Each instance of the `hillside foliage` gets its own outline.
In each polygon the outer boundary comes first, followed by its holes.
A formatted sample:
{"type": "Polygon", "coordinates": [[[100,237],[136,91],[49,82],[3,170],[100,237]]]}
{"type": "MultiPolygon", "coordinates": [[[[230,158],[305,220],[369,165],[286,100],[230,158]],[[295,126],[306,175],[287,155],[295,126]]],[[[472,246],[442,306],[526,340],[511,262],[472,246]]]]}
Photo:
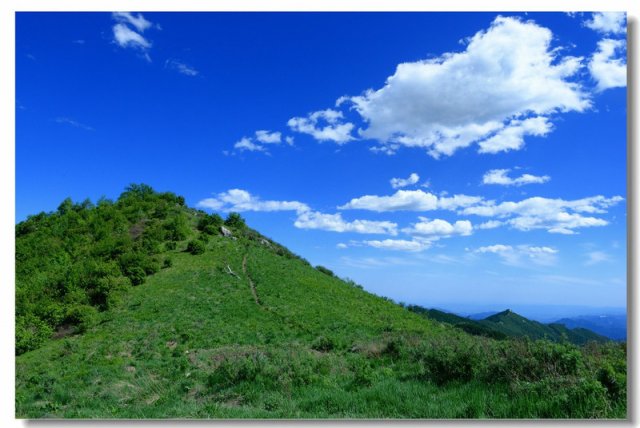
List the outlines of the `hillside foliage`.
{"type": "Polygon", "coordinates": [[[281,245],[250,228],[238,213],[223,217],[188,208],[182,198],[171,193],[159,193],[145,185],[132,185],[115,201],[81,202],[64,201],[56,212],[37,214],[16,226],[16,416],[20,418],[614,418],[626,418],[626,344],[590,341],[582,345],[468,332],[444,322],[429,319],[386,298],[370,294],[353,281],[339,278],[325,266],[313,266],[281,245]],[[224,237],[222,226],[232,233],[224,237]]]}

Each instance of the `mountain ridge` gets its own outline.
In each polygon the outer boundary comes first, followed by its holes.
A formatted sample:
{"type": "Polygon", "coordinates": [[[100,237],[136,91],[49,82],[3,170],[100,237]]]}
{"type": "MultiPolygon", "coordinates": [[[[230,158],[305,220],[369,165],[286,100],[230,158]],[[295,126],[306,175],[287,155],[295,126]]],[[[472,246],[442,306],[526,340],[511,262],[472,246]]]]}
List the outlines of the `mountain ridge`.
{"type": "Polygon", "coordinates": [[[16,226],[16,340],[21,349],[16,348],[16,417],[21,418],[438,418],[625,417],[626,346],[599,343],[589,347],[545,341],[500,340],[472,335],[458,328],[427,319],[388,299],[367,292],[353,281],[340,279],[325,267],[316,266],[248,226],[237,212],[225,218],[186,207],[183,199],[173,193],[159,193],[145,185],[131,185],[117,201],[81,202],[64,201],[56,212],[39,214],[16,226]],[[51,338],[55,328],[66,328],[56,340],[51,338]]]}

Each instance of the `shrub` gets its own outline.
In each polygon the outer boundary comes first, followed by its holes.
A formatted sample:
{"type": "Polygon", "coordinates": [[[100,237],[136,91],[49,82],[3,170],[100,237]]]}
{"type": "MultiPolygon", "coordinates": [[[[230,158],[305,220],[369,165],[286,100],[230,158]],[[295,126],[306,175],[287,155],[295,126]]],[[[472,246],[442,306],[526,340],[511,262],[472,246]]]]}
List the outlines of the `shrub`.
{"type": "Polygon", "coordinates": [[[172,259],[168,257],[164,259],[163,264],[163,268],[168,268],[172,266],[173,264],[172,259]]]}
{"type": "Polygon", "coordinates": [[[333,277],[335,276],[333,272],[329,269],[323,266],[319,265],[314,268],[323,274],[333,277]]]}
{"type": "Polygon", "coordinates": [[[242,229],[246,228],[246,224],[244,220],[240,214],[236,212],[233,212],[229,214],[227,218],[224,222],[225,225],[236,229],[242,229]]]}
{"type": "Polygon", "coordinates": [[[89,328],[94,325],[97,315],[97,311],[94,307],[86,305],[77,305],[72,307],[68,310],[65,318],[65,322],[69,324],[77,326],[79,332],[85,332],[89,328]]]}
{"type": "Polygon", "coordinates": [[[30,314],[16,318],[16,327],[15,331],[16,347],[15,349],[16,355],[38,348],[45,341],[50,338],[53,333],[52,329],[46,322],[31,314],[30,314]]]}
{"type": "Polygon", "coordinates": [[[175,241],[169,241],[165,242],[165,249],[168,250],[175,250],[177,247],[177,242],[175,241]]]}
{"type": "Polygon", "coordinates": [[[188,243],[187,248],[187,252],[192,253],[190,254],[196,255],[204,253],[206,248],[205,243],[199,240],[193,240],[188,243]]]}
{"type": "Polygon", "coordinates": [[[146,275],[145,270],[138,266],[134,266],[129,268],[126,274],[130,280],[132,285],[136,286],[145,283],[146,275]]]}
{"type": "Polygon", "coordinates": [[[311,346],[311,348],[317,351],[323,352],[327,352],[332,350],[335,346],[333,341],[331,339],[324,336],[318,336],[313,342],[311,346]]]}
{"type": "Polygon", "coordinates": [[[439,385],[454,381],[470,381],[478,374],[482,372],[483,366],[483,356],[474,341],[466,339],[450,337],[445,341],[435,341],[426,343],[414,351],[414,357],[419,361],[423,368],[422,377],[432,381],[439,385]]]}

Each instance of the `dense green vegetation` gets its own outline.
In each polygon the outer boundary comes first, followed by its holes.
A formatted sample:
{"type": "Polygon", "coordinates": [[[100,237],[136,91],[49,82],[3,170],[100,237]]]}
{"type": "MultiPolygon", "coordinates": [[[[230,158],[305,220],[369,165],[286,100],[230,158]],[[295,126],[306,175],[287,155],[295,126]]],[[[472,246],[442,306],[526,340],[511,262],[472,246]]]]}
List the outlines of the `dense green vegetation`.
{"type": "Polygon", "coordinates": [[[96,204],[65,201],[57,212],[34,216],[16,226],[16,354],[16,416],[20,418],[534,418],[626,418],[626,344],[588,342],[585,346],[523,339],[500,340],[468,334],[458,328],[425,318],[385,298],[369,294],[352,281],[340,279],[322,265],[315,268],[283,247],[248,227],[237,213],[223,218],[184,207],[184,200],[170,193],[158,193],[143,185],[133,185],[115,202],[103,200],[96,204]],[[221,226],[232,233],[223,237],[221,226]]]}
{"type": "Polygon", "coordinates": [[[544,324],[530,320],[515,313],[510,310],[506,310],[478,321],[434,309],[428,309],[415,305],[409,305],[408,309],[429,319],[452,325],[470,334],[498,339],[514,338],[543,339],[555,342],[567,342],[582,345],[591,341],[606,342],[610,339],[583,328],[570,329],[563,325],[558,323],[544,324]]]}

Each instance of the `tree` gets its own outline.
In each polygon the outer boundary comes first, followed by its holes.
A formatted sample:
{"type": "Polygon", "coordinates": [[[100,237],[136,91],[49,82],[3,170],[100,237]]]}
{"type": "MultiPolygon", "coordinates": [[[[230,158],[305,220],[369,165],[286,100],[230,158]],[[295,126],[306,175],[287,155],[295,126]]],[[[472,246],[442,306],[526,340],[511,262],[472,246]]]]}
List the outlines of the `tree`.
{"type": "Polygon", "coordinates": [[[246,224],[245,221],[239,213],[235,212],[231,212],[227,217],[227,218],[224,223],[225,225],[233,228],[240,229],[246,228],[246,224]]]}

